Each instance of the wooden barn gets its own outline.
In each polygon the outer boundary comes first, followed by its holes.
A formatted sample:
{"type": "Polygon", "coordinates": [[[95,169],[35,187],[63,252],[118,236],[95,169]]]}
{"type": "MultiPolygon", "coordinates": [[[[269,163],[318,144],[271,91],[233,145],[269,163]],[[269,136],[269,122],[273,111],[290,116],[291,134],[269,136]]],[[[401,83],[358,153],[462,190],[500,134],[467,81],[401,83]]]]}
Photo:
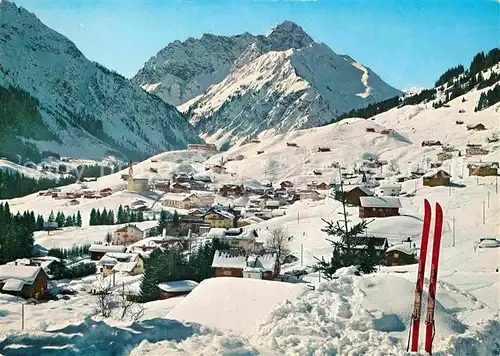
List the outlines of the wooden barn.
{"type": "Polygon", "coordinates": [[[44,269],[38,266],[29,266],[23,265],[9,264],[7,265],[0,265],[0,291],[5,293],[17,295],[24,298],[37,298],[44,294],[47,290],[47,285],[48,277],[44,269]]]}
{"type": "Polygon", "coordinates": [[[318,147],[318,152],[329,152],[332,150],[328,147],[318,147]]]}
{"type": "Polygon", "coordinates": [[[94,261],[99,261],[105,254],[109,252],[116,253],[122,253],[126,251],[126,246],[120,245],[114,245],[98,244],[94,244],[90,246],[89,251],[91,256],[91,260],[94,261]]]}
{"type": "Polygon", "coordinates": [[[450,185],[450,181],[451,175],[445,171],[443,170],[438,170],[436,171],[432,171],[427,173],[422,177],[424,186],[434,187],[437,186],[446,186],[450,185]]]}
{"type": "Polygon", "coordinates": [[[486,129],[485,125],[481,123],[476,123],[478,124],[473,124],[467,125],[467,130],[471,130],[480,131],[486,130],[486,129]]]}
{"type": "Polygon", "coordinates": [[[367,127],[366,130],[366,132],[370,132],[375,133],[375,128],[371,127],[367,127]]]}
{"type": "Polygon", "coordinates": [[[243,277],[243,270],[246,266],[247,260],[246,255],[240,251],[221,251],[217,250],[214,255],[212,264],[212,268],[215,268],[215,277],[243,277]]]}
{"type": "Polygon", "coordinates": [[[287,147],[298,147],[298,145],[296,143],[292,142],[287,142],[287,147]]]}
{"type": "Polygon", "coordinates": [[[498,175],[499,162],[477,162],[473,163],[469,163],[467,167],[469,171],[469,176],[494,176],[498,175]]]}
{"type": "Polygon", "coordinates": [[[422,141],[422,147],[431,146],[440,146],[443,144],[439,141],[431,140],[425,140],[427,141],[422,141]]]}
{"type": "Polygon", "coordinates": [[[385,264],[388,266],[398,266],[414,264],[418,263],[416,249],[411,247],[411,243],[404,243],[389,247],[385,252],[385,264]]]}
{"type": "Polygon", "coordinates": [[[370,196],[374,196],[374,192],[367,188],[363,186],[358,186],[345,193],[345,198],[348,205],[356,206],[360,206],[360,197],[370,196]]]}
{"type": "Polygon", "coordinates": [[[360,198],[359,217],[362,218],[382,217],[399,216],[399,210],[402,206],[399,198],[393,197],[382,197],[362,196],[360,198]]]}
{"type": "Polygon", "coordinates": [[[322,172],[319,170],[313,170],[313,174],[316,175],[322,175],[322,172]]]}

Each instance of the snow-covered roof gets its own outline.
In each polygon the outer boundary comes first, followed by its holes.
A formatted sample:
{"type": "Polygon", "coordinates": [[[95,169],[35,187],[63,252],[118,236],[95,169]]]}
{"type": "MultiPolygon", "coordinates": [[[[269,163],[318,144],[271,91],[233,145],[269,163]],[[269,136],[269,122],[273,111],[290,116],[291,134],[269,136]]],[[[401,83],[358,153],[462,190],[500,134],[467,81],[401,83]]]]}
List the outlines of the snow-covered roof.
{"type": "Polygon", "coordinates": [[[265,205],[268,207],[279,207],[280,205],[279,201],[275,200],[268,200],[265,205]]]}
{"type": "Polygon", "coordinates": [[[190,280],[183,280],[179,281],[172,281],[160,283],[159,282],[158,287],[162,290],[166,292],[189,292],[193,290],[198,284],[197,282],[190,280]]]}
{"type": "Polygon", "coordinates": [[[220,215],[228,219],[234,219],[235,216],[233,214],[223,210],[213,210],[206,213],[208,214],[212,213],[220,215]]]}
{"type": "Polygon", "coordinates": [[[101,266],[113,266],[117,264],[119,262],[114,258],[109,257],[105,255],[96,263],[101,266]]]}
{"type": "Polygon", "coordinates": [[[223,228],[211,228],[207,234],[207,237],[212,238],[223,238],[225,235],[225,229],[223,228]]]}
{"type": "Polygon", "coordinates": [[[13,278],[12,278],[5,280],[5,282],[3,286],[2,285],[2,290],[7,291],[13,291],[17,292],[21,291],[25,284],[25,282],[21,280],[13,278]]]}
{"type": "Polygon", "coordinates": [[[35,280],[41,270],[41,267],[35,266],[13,265],[0,265],[0,281],[11,279],[18,279],[22,281],[27,284],[32,284],[35,280]]]}
{"type": "Polygon", "coordinates": [[[374,195],[374,192],[369,189],[365,186],[361,185],[355,187],[350,190],[349,191],[349,192],[355,189],[359,189],[360,190],[364,193],[370,196],[374,195]]]}
{"type": "Polygon", "coordinates": [[[126,250],[126,246],[120,245],[108,245],[94,244],[90,246],[89,251],[92,252],[123,252],[126,250]]]}
{"type": "Polygon", "coordinates": [[[379,187],[379,189],[402,189],[402,185],[400,184],[384,184],[379,187]]]}
{"type": "Polygon", "coordinates": [[[360,197],[360,203],[362,207],[391,208],[401,208],[402,206],[400,201],[399,198],[393,197],[360,197]]]}
{"type": "Polygon", "coordinates": [[[402,252],[406,254],[411,255],[415,253],[417,251],[408,244],[410,243],[401,243],[403,244],[399,244],[389,247],[386,251],[386,252],[397,251],[402,252]]]}
{"type": "Polygon", "coordinates": [[[440,169],[438,170],[432,170],[423,175],[424,178],[428,178],[433,177],[439,174],[443,174],[446,177],[450,177],[449,173],[448,173],[445,171],[440,169]]]}
{"type": "Polygon", "coordinates": [[[480,168],[499,168],[499,162],[472,162],[468,164],[467,168],[471,168],[475,169],[480,168]]]}
{"type": "Polygon", "coordinates": [[[113,267],[113,271],[120,272],[132,272],[137,265],[137,261],[133,261],[135,262],[119,262],[113,267]]]}
{"type": "Polygon", "coordinates": [[[236,255],[231,253],[217,250],[214,255],[212,266],[214,268],[235,268],[242,269],[246,267],[246,255],[236,255]]]}
{"type": "Polygon", "coordinates": [[[250,256],[248,257],[246,267],[249,268],[256,268],[263,272],[270,271],[274,271],[276,267],[277,259],[277,255],[273,253],[271,254],[267,254],[259,256],[250,256]]]}

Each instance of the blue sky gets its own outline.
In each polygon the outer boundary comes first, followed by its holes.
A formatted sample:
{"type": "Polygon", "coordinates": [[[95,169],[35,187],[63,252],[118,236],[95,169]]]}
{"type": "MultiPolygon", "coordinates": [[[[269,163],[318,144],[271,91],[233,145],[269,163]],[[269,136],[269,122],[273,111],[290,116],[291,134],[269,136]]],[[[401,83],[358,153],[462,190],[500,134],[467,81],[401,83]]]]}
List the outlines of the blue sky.
{"type": "Polygon", "coordinates": [[[170,42],[200,36],[207,32],[223,35],[232,35],[246,31],[255,34],[264,34],[273,26],[285,20],[290,20],[300,24],[315,40],[327,43],[336,53],[347,54],[376,72],[388,83],[400,89],[415,86],[432,86],[437,77],[446,69],[460,63],[468,66],[473,55],[480,51],[498,47],[500,40],[500,3],[495,0],[433,0],[398,1],[378,0],[312,1],[188,0],[18,0],[14,2],[36,14],[44,23],[71,39],[89,59],[97,61],[129,77],[133,76],[147,60],[170,42]]]}

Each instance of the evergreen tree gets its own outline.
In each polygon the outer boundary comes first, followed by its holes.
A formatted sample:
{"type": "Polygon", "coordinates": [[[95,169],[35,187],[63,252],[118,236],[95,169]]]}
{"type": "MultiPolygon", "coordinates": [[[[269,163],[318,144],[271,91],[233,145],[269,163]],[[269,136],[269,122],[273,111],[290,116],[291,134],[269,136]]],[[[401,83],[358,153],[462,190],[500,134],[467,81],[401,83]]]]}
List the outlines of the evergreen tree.
{"type": "Polygon", "coordinates": [[[110,225],[114,225],[115,223],[114,214],[112,210],[110,210],[108,211],[108,215],[107,224],[110,225]]]}
{"type": "Polygon", "coordinates": [[[101,214],[100,209],[97,209],[96,214],[95,221],[95,225],[100,225],[101,221],[101,214]]]}
{"type": "Polygon", "coordinates": [[[82,225],[82,219],[80,211],[78,209],[76,217],[76,226],[81,227],[82,225]]]}
{"type": "Polygon", "coordinates": [[[63,212],[58,212],[56,216],[56,221],[59,227],[64,227],[65,225],[65,220],[66,222],[65,216],[63,212]]]}
{"type": "Polygon", "coordinates": [[[118,209],[117,216],[117,224],[123,224],[125,221],[125,217],[124,210],[122,205],[120,205],[118,209]]]}
{"type": "Polygon", "coordinates": [[[168,216],[167,211],[166,211],[162,209],[160,213],[160,215],[157,226],[160,234],[162,234],[164,229],[168,229],[168,216]]]}
{"type": "Polygon", "coordinates": [[[74,225],[72,218],[72,217],[73,216],[69,215],[66,217],[65,224],[64,226],[69,227],[74,225]]]}
{"type": "Polygon", "coordinates": [[[97,225],[97,214],[95,208],[92,208],[90,214],[90,216],[89,225],[94,226],[92,225],[97,225]]]}
{"type": "Polygon", "coordinates": [[[155,300],[159,299],[160,292],[158,286],[159,281],[160,283],[160,272],[163,267],[161,266],[160,261],[161,263],[160,257],[162,253],[158,248],[151,253],[147,263],[146,263],[143,275],[140,286],[140,298],[142,302],[146,302],[155,300]]]}
{"type": "Polygon", "coordinates": [[[100,225],[106,225],[108,222],[108,214],[106,208],[104,208],[100,216],[99,223],[100,221],[100,225]]]}
{"type": "Polygon", "coordinates": [[[328,236],[332,236],[332,239],[327,239],[331,244],[333,248],[331,260],[327,262],[323,257],[320,259],[316,258],[317,264],[313,266],[314,271],[319,271],[324,275],[326,279],[330,280],[338,269],[342,267],[353,266],[358,266],[359,270],[365,273],[370,273],[375,271],[375,266],[379,264],[378,256],[374,248],[370,248],[370,244],[374,244],[371,238],[360,238],[367,228],[368,222],[364,220],[356,224],[349,226],[350,222],[346,208],[346,195],[343,189],[343,185],[341,180],[339,197],[343,207],[343,220],[334,221],[324,221],[327,227],[321,230],[327,233],[328,236]],[[354,248],[362,240],[369,246],[365,249],[354,248]]]}
{"type": "Polygon", "coordinates": [[[38,231],[39,231],[43,230],[44,220],[42,215],[38,215],[37,218],[36,223],[36,227],[38,231]]]}
{"type": "Polygon", "coordinates": [[[138,211],[137,214],[137,222],[141,222],[144,221],[143,211],[142,213],[142,211],[138,211]]]}
{"type": "Polygon", "coordinates": [[[48,221],[50,222],[54,222],[55,220],[54,214],[52,210],[51,213],[49,215],[48,221]]]}
{"type": "Polygon", "coordinates": [[[175,210],[172,219],[172,223],[173,227],[177,228],[180,227],[181,223],[180,217],[177,211],[178,210],[175,210]]]}
{"type": "Polygon", "coordinates": [[[112,234],[108,231],[105,236],[105,239],[104,239],[106,243],[111,244],[113,238],[112,234]]]}
{"type": "Polygon", "coordinates": [[[129,215],[128,222],[136,222],[137,220],[136,213],[134,211],[130,211],[129,215]]]}

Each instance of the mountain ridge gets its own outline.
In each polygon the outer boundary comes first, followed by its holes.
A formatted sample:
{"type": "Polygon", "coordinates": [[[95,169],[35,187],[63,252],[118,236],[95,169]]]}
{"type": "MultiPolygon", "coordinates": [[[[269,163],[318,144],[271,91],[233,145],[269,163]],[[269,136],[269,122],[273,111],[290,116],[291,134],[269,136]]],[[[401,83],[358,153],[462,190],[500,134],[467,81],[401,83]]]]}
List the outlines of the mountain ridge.
{"type": "MultiPolygon", "coordinates": [[[[134,159],[166,150],[185,147],[188,143],[202,141],[184,117],[172,106],[147,93],[119,74],[87,59],[74,43],[66,37],[44,25],[34,14],[8,1],[3,1],[0,6],[0,85],[7,91],[22,90],[37,102],[37,110],[44,127],[54,136],[43,140],[28,136],[19,135],[19,128],[7,127],[9,142],[15,147],[30,145],[29,153],[39,160],[39,154],[45,151],[77,157],[98,158],[111,154],[128,159],[134,159]]],[[[16,152],[2,150],[2,155],[11,155],[16,152]]],[[[9,112],[19,103],[11,102],[9,112]]]]}

